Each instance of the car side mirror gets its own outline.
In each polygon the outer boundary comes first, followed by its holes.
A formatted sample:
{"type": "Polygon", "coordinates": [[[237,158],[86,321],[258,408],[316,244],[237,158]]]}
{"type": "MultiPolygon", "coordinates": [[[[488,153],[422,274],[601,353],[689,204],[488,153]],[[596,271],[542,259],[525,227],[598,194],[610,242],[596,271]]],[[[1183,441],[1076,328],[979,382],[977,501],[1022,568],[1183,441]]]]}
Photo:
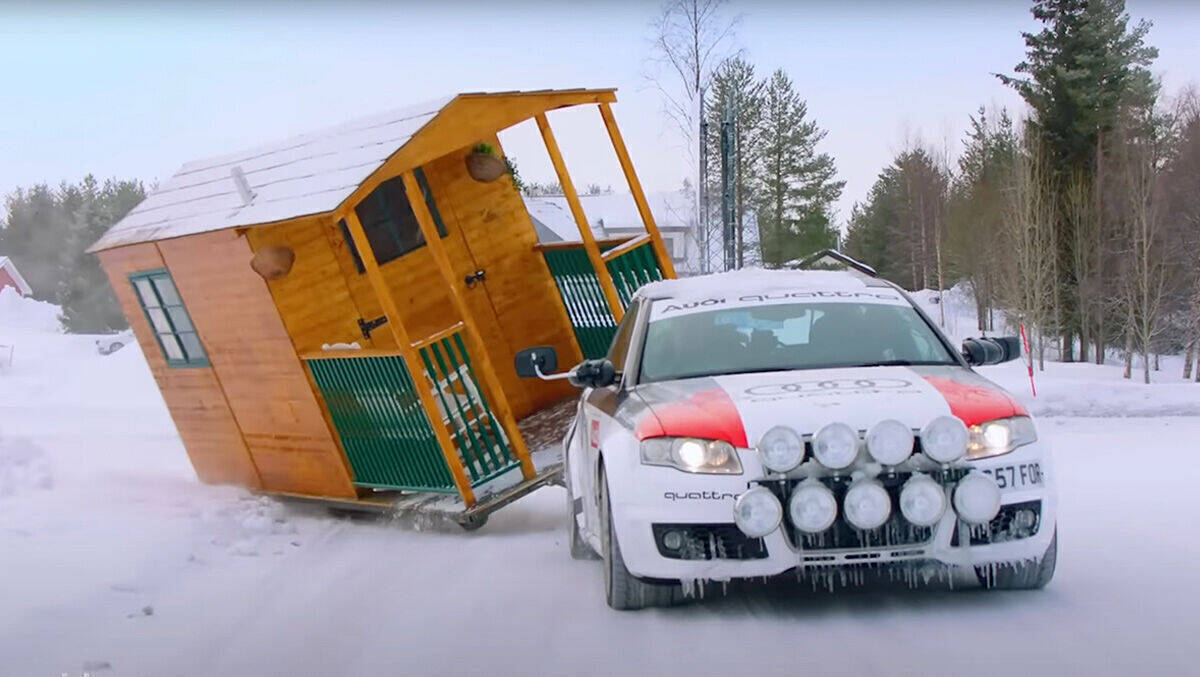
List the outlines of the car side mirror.
{"type": "Polygon", "coordinates": [[[558,369],[558,359],[555,347],[545,346],[539,346],[522,350],[514,356],[514,365],[517,375],[522,378],[542,378],[553,375],[558,369]]]}
{"type": "Polygon", "coordinates": [[[569,374],[569,379],[572,384],[578,387],[585,388],[589,387],[594,388],[605,387],[616,383],[618,379],[618,374],[612,362],[606,358],[586,360],[575,367],[569,374]]]}
{"type": "Polygon", "coordinates": [[[969,338],[963,341],[962,353],[968,364],[974,366],[995,365],[1013,360],[1021,357],[1021,347],[1020,338],[1013,336],[1007,337],[981,338],[969,338]]]}

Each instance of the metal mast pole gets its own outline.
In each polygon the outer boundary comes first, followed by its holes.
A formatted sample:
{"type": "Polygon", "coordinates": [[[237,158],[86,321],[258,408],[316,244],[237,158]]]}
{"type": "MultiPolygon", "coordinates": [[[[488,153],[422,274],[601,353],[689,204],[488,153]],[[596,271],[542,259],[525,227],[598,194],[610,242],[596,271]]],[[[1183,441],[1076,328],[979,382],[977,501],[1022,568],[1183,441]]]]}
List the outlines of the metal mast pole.
{"type": "Polygon", "coordinates": [[[720,144],[721,148],[722,217],[722,237],[724,270],[733,270],[736,266],[735,216],[734,175],[732,164],[734,132],[733,107],[727,103],[724,112],[721,128],[720,144]]]}
{"type": "Polygon", "coordinates": [[[710,273],[710,235],[708,225],[708,197],[707,184],[708,154],[707,143],[708,125],[704,111],[703,93],[701,93],[700,105],[699,144],[699,171],[697,185],[698,204],[697,225],[700,250],[700,273],[710,273]]]}

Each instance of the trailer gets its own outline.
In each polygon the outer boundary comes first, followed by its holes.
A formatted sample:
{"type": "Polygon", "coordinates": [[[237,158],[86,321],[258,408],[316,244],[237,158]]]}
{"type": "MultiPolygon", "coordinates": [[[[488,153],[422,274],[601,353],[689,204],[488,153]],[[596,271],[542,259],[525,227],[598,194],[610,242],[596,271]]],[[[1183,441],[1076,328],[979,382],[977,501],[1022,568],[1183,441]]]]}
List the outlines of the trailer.
{"type": "Polygon", "coordinates": [[[186,163],[93,245],[150,366],[198,477],[204,482],[235,484],[259,492],[359,510],[440,514],[470,529],[484,524],[490,512],[560,479],[562,426],[573,415],[575,394],[567,383],[521,380],[511,366],[518,349],[542,344],[575,361],[602,355],[637,286],[676,276],[612,113],[615,89],[573,89],[459,94],[242,151],[186,163]],[[606,240],[594,238],[546,114],[554,109],[595,105],[646,228],[641,236],[606,240]],[[580,233],[580,241],[539,245],[532,221],[506,167],[498,132],[535,119],[580,233]]]}

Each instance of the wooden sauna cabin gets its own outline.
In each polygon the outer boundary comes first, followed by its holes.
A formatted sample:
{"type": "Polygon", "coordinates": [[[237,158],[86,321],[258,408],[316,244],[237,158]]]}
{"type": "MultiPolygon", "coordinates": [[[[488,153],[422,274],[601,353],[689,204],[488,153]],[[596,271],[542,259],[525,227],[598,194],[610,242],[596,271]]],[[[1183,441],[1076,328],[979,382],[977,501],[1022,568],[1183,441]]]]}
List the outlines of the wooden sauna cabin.
{"type": "Polygon", "coordinates": [[[261,146],[185,164],[93,245],[138,339],[198,476],[205,482],[237,484],[264,493],[318,498],[346,506],[441,510],[466,527],[479,526],[490,511],[557,478],[562,469],[558,445],[576,393],[564,381],[519,380],[512,366],[515,352],[532,345],[553,345],[566,360],[603,355],[632,292],[646,281],[675,276],[610,108],[616,97],[612,88],[461,94],[261,146]],[[595,106],[597,133],[607,133],[646,226],[645,235],[618,241],[594,239],[545,113],[568,106],[595,106]],[[479,173],[480,154],[504,161],[497,132],[532,118],[536,121],[580,231],[580,241],[540,245],[524,204],[508,173],[479,173]]]}

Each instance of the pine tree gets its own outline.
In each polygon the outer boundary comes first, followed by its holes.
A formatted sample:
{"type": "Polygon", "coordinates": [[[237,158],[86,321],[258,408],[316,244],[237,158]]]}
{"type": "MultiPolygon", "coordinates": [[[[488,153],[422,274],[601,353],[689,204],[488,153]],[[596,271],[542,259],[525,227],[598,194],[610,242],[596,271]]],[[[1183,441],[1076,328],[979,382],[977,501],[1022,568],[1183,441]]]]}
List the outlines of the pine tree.
{"type": "Polygon", "coordinates": [[[1049,162],[1047,180],[1059,203],[1054,208],[1058,281],[1058,307],[1062,310],[1064,359],[1072,361],[1076,334],[1081,338],[1081,352],[1086,352],[1089,335],[1096,341],[1098,357],[1104,338],[1103,312],[1101,300],[1092,298],[1096,278],[1104,277],[1102,252],[1097,249],[1104,238],[1101,209],[1086,211],[1067,203],[1070,194],[1100,196],[1103,177],[1096,178],[1110,149],[1106,143],[1123,107],[1151,108],[1158,88],[1148,69],[1158,51],[1144,43],[1150,24],[1142,20],[1131,28],[1123,0],[1035,0],[1031,14],[1046,27],[1036,33],[1023,33],[1027,58],[1015,67],[1019,76],[997,75],[1023,97],[1033,111],[1029,124],[1049,162]],[[1081,246],[1096,251],[1080,251],[1081,246]]]}
{"type": "Polygon", "coordinates": [[[975,297],[980,329],[989,329],[990,310],[998,305],[997,297],[1004,259],[999,255],[1003,250],[1000,241],[1008,205],[1006,194],[1016,159],[1017,139],[1011,118],[1004,109],[992,117],[982,107],[969,120],[970,127],[964,140],[964,149],[958,163],[958,172],[951,184],[947,246],[947,261],[950,280],[969,279],[975,297]]]}
{"type": "Polygon", "coordinates": [[[836,170],[833,159],[827,154],[817,152],[816,147],[826,134],[813,120],[807,119],[807,104],[795,90],[790,79],[782,69],[775,71],[764,84],[761,121],[754,134],[761,166],[755,194],[763,264],[773,267],[823,248],[837,246],[837,231],[832,225],[832,205],[841,195],[845,182],[834,180],[836,170]]]}
{"type": "Polygon", "coordinates": [[[62,307],[64,325],[72,332],[93,333],[109,331],[127,326],[116,298],[95,256],[85,252],[108,228],[145,198],[145,190],[140,181],[107,180],[101,185],[89,174],[78,184],[62,183],[56,191],[43,184],[26,190],[19,189],[7,197],[5,225],[0,230],[0,251],[13,258],[32,288],[34,298],[52,302],[62,307]]]}
{"type": "Polygon", "coordinates": [[[910,289],[930,288],[937,284],[938,221],[945,213],[949,178],[926,149],[918,147],[902,151],[880,174],[868,195],[867,202],[854,206],[848,228],[844,248],[848,254],[875,268],[881,276],[901,283],[910,289]]]}

